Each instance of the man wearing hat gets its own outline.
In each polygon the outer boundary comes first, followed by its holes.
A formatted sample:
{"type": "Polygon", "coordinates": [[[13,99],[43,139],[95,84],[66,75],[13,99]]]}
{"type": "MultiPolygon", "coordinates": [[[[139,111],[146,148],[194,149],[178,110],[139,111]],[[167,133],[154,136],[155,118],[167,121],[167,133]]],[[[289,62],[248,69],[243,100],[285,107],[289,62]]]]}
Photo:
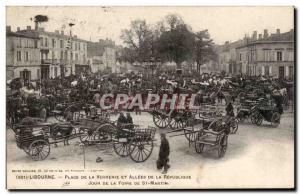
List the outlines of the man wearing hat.
{"type": "Polygon", "coordinates": [[[169,159],[168,157],[170,152],[169,143],[167,139],[166,140],[166,135],[165,133],[161,133],[161,144],[160,146],[159,157],[157,161],[157,169],[161,169],[164,168],[162,173],[165,175],[170,167],[169,163],[168,165],[169,159]]]}
{"type": "Polygon", "coordinates": [[[233,102],[229,100],[226,107],[226,115],[229,116],[234,117],[234,109],[232,103],[233,102]]]}

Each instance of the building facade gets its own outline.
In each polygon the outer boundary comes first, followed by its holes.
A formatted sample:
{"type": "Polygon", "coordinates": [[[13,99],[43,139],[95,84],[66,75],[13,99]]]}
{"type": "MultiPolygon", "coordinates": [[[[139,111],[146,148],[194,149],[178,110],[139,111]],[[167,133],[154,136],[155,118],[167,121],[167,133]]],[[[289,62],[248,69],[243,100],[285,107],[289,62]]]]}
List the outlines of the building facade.
{"type": "Polygon", "coordinates": [[[38,46],[40,41],[39,37],[34,34],[23,34],[19,32],[12,32],[10,26],[6,26],[6,79],[9,80],[16,78],[20,78],[23,83],[33,80],[37,80],[41,78],[41,67],[40,50],[38,46]]]}
{"type": "Polygon", "coordinates": [[[27,29],[19,31],[20,33],[27,34],[35,34],[40,38],[39,42],[38,47],[40,51],[39,55],[41,60],[40,62],[41,66],[41,79],[54,78],[61,76],[68,76],[72,74],[78,74],[87,73],[90,69],[87,63],[87,41],[77,38],[77,36],[67,35],[65,35],[64,31],[47,32],[43,28],[33,29],[29,26],[27,26],[27,29]]]}
{"type": "Polygon", "coordinates": [[[87,52],[88,64],[90,65],[92,73],[96,73],[100,71],[102,72],[113,73],[120,73],[120,67],[117,62],[116,57],[116,49],[115,44],[112,40],[106,39],[107,40],[100,39],[99,42],[88,42],[87,45],[87,52]]]}
{"type": "Polygon", "coordinates": [[[243,45],[242,40],[237,40],[239,41],[232,42],[226,41],[224,45],[219,46],[218,50],[217,48],[218,58],[218,65],[216,65],[216,69],[219,69],[219,71],[224,71],[230,74],[235,74],[239,73],[243,71],[241,66],[237,65],[237,51],[236,49],[237,47],[243,45]]]}
{"type": "Polygon", "coordinates": [[[288,32],[282,33],[277,28],[276,33],[269,35],[267,30],[257,36],[257,31],[254,31],[251,37],[245,36],[243,40],[240,40],[231,44],[230,43],[226,43],[220,47],[219,52],[219,61],[220,71],[224,71],[230,74],[237,74],[241,73],[249,75],[264,75],[277,77],[281,78],[288,77],[293,77],[294,69],[294,29],[288,32]]]}

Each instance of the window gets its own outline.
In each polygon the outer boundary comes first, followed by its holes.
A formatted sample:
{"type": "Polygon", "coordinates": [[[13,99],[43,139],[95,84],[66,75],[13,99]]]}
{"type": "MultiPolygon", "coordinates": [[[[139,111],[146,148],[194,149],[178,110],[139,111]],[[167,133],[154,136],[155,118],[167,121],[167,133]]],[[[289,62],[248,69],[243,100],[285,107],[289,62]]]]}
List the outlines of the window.
{"type": "Polygon", "coordinates": [[[37,79],[40,79],[40,69],[37,69],[37,79]]]}
{"type": "MultiPolygon", "coordinates": [[[[294,61],[294,52],[292,51],[288,51],[288,61],[294,61]]],[[[286,61],[287,61],[287,60],[286,59],[286,61]]]]}
{"type": "Polygon", "coordinates": [[[27,51],[25,53],[25,61],[28,61],[29,59],[29,55],[27,51]]]}
{"type": "Polygon", "coordinates": [[[289,77],[292,78],[294,77],[294,67],[293,66],[289,66],[289,77]]]}
{"type": "Polygon", "coordinates": [[[63,60],[63,51],[61,51],[60,55],[60,59],[63,60]]]}
{"type": "Polygon", "coordinates": [[[34,48],[38,48],[38,41],[36,40],[34,40],[34,48]]]}
{"type": "Polygon", "coordinates": [[[78,54],[76,52],[75,56],[75,60],[78,61],[78,54]]]}
{"type": "Polygon", "coordinates": [[[60,48],[64,48],[64,45],[63,40],[60,40],[60,48]]]}
{"type": "Polygon", "coordinates": [[[277,61],[282,61],[282,51],[277,51],[277,61]]]}
{"type": "Polygon", "coordinates": [[[22,70],[24,71],[20,71],[20,78],[23,80],[30,81],[31,79],[31,71],[29,71],[26,69],[22,70]]]}
{"type": "Polygon", "coordinates": [[[250,56],[250,62],[254,62],[256,60],[255,57],[255,51],[251,51],[250,56]]]}
{"type": "Polygon", "coordinates": [[[268,50],[264,50],[264,61],[270,61],[270,51],[268,50]]]}
{"type": "Polygon", "coordinates": [[[54,50],[52,53],[52,60],[54,61],[56,58],[54,50]]]}
{"type": "Polygon", "coordinates": [[[43,46],[44,44],[44,40],[45,39],[41,38],[41,44],[39,45],[43,46]]]}
{"type": "Polygon", "coordinates": [[[17,61],[21,61],[21,51],[17,51],[17,61]]]}
{"type": "Polygon", "coordinates": [[[242,54],[240,52],[239,59],[241,62],[242,60],[242,54]]]}
{"type": "Polygon", "coordinates": [[[21,38],[18,38],[18,47],[22,47],[22,42],[21,38]]]}
{"type": "Polygon", "coordinates": [[[265,66],[265,75],[268,76],[270,75],[269,66],[265,66]]]}
{"type": "Polygon", "coordinates": [[[48,47],[48,40],[49,39],[45,38],[45,47],[48,47]]]}
{"type": "Polygon", "coordinates": [[[54,67],[54,77],[57,77],[57,67],[54,67]]]}
{"type": "Polygon", "coordinates": [[[55,48],[55,39],[52,39],[52,47],[55,48]]]}
{"type": "Polygon", "coordinates": [[[50,74],[53,79],[54,68],[52,66],[50,70],[51,71],[50,74]]]}

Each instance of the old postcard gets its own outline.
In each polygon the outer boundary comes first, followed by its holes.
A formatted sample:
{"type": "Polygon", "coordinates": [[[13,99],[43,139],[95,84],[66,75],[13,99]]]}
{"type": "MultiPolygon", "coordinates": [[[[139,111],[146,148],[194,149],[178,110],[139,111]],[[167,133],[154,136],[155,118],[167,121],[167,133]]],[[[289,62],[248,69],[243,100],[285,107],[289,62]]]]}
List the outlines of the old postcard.
{"type": "Polygon", "coordinates": [[[294,79],[295,73],[295,46],[294,7],[138,7],[7,6],[6,11],[6,167],[7,189],[238,189],[294,189],[295,185],[295,119],[294,79]]]}

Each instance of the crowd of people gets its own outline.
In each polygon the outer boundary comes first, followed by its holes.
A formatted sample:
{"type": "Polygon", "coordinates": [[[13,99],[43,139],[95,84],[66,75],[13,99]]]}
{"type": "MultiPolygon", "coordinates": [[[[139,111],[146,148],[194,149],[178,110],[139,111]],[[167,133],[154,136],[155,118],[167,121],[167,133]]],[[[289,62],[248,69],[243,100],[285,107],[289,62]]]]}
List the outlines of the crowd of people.
{"type": "MultiPolygon", "coordinates": [[[[179,74],[175,72],[169,73],[159,73],[155,75],[151,75],[131,72],[132,73],[120,74],[94,75],[83,76],[81,75],[73,75],[63,78],[54,78],[33,82],[23,82],[19,79],[15,79],[8,83],[11,92],[7,99],[7,110],[12,122],[17,122],[18,114],[27,115],[38,115],[41,108],[45,108],[48,112],[54,109],[57,103],[62,102],[74,102],[81,101],[92,104],[98,105],[103,94],[126,94],[130,97],[136,94],[142,94],[142,98],[149,93],[160,94],[178,94],[182,93],[197,94],[196,101],[198,105],[205,103],[213,104],[218,101],[233,101],[239,96],[246,96],[247,93],[251,92],[263,98],[272,97],[279,107],[283,104],[285,99],[289,100],[293,100],[293,82],[285,79],[280,79],[272,77],[239,75],[228,77],[227,75],[215,74],[201,74],[189,73],[179,74]],[[27,112],[21,111],[23,107],[27,107],[27,112]]],[[[137,114],[142,111],[136,109],[137,114]]]]}

